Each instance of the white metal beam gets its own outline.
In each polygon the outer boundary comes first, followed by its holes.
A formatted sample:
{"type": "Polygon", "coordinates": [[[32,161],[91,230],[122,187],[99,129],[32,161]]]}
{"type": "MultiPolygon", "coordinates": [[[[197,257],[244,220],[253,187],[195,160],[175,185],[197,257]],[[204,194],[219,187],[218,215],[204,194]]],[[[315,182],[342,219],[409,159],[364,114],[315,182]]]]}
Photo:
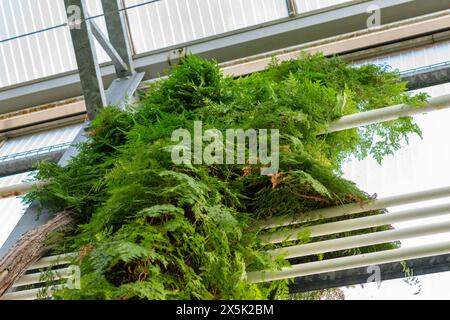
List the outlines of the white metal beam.
{"type": "Polygon", "coordinates": [[[34,188],[37,187],[37,188],[42,187],[46,185],[46,183],[41,181],[38,181],[34,182],[25,182],[8,186],[0,187],[0,198],[4,198],[21,195],[26,193],[30,191],[34,188]]]}
{"type": "Polygon", "coordinates": [[[252,283],[256,283],[287,279],[337,271],[388,263],[401,261],[405,260],[435,256],[450,253],[450,241],[443,242],[405,248],[395,249],[377,252],[332,259],[315,262],[300,264],[289,267],[285,267],[278,271],[267,271],[249,272],[247,275],[247,280],[252,283]]]}
{"type": "Polygon", "coordinates": [[[288,259],[331,252],[380,244],[412,238],[448,232],[450,232],[450,222],[438,222],[438,223],[419,225],[407,228],[391,230],[369,233],[358,235],[328,240],[281,248],[268,251],[269,254],[275,257],[282,256],[286,259],[288,259]]]}
{"type": "Polygon", "coordinates": [[[259,222],[255,225],[256,228],[267,229],[292,225],[299,224],[305,222],[338,217],[387,208],[397,206],[442,198],[450,196],[450,186],[427,190],[405,194],[382,198],[359,203],[353,203],[341,206],[319,209],[314,211],[301,213],[295,216],[289,216],[275,217],[259,222]]]}
{"type": "Polygon", "coordinates": [[[38,261],[30,267],[29,266],[28,270],[32,270],[41,269],[53,266],[58,266],[68,264],[72,262],[77,256],[78,258],[78,254],[74,253],[66,253],[68,254],[64,254],[46,257],[43,258],[38,261]]]}
{"type": "MultiPolygon", "coordinates": [[[[69,278],[73,274],[73,270],[69,267],[66,267],[79,255],[76,253],[68,253],[70,254],[65,254],[46,257],[41,259],[37,262],[27,269],[28,273],[24,275],[12,286],[16,291],[8,293],[0,297],[0,300],[33,300],[38,298],[43,288],[28,289],[20,288],[21,287],[33,285],[40,285],[46,281],[42,281],[44,276],[50,276],[54,280],[64,280],[69,278]],[[53,268],[50,272],[41,271],[41,270],[49,267],[53,268]]],[[[46,289],[46,293],[50,295],[56,290],[61,289],[65,285],[62,284],[58,285],[53,285],[46,289]]]]}
{"type": "Polygon", "coordinates": [[[450,213],[450,204],[442,204],[444,205],[439,205],[422,208],[418,208],[384,214],[379,214],[365,217],[349,219],[340,221],[304,227],[284,230],[260,235],[260,239],[265,244],[271,243],[274,244],[288,241],[299,240],[299,235],[303,235],[307,231],[310,238],[352,231],[376,227],[397,223],[406,222],[427,218],[445,215],[450,213]]]}
{"type": "Polygon", "coordinates": [[[72,269],[70,268],[62,268],[64,269],[59,269],[48,271],[39,272],[27,274],[23,275],[17,282],[13,284],[12,288],[14,288],[36,284],[46,282],[41,280],[45,277],[51,277],[52,280],[58,280],[67,279],[71,275],[72,269]]]}
{"type": "Polygon", "coordinates": [[[447,95],[436,97],[429,100],[426,106],[422,107],[411,106],[403,104],[359,113],[342,117],[331,124],[327,131],[322,134],[335,132],[364,126],[398,119],[404,117],[408,117],[416,115],[450,108],[450,94],[447,95]]]}
{"type": "MultiPolygon", "coordinates": [[[[42,288],[38,288],[36,289],[32,289],[21,291],[14,292],[6,294],[1,297],[0,296],[0,300],[36,300],[42,292],[42,288]]],[[[61,285],[58,285],[54,286],[48,287],[46,291],[47,295],[51,295],[52,292],[62,289],[65,286],[61,285]]]]}

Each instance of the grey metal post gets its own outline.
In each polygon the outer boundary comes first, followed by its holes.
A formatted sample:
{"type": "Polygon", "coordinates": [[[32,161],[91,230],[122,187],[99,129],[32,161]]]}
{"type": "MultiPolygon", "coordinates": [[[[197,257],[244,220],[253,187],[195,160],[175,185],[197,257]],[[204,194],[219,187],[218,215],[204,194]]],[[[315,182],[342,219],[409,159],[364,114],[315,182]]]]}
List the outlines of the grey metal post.
{"type": "Polygon", "coordinates": [[[102,4],[105,17],[105,20],[110,42],[127,66],[128,70],[125,70],[116,68],[116,73],[119,79],[130,75],[135,72],[134,71],[132,56],[130,45],[129,37],[126,26],[124,13],[119,6],[118,0],[102,0],[102,4]]]}
{"type": "MultiPolygon", "coordinates": [[[[84,97],[88,115],[91,120],[95,118],[101,109],[108,104],[123,106],[128,98],[134,94],[145,73],[136,73],[132,66],[132,61],[128,38],[123,18],[119,12],[116,0],[103,1],[107,19],[108,31],[111,42],[108,41],[96,24],[89,20],[85,0],[64,0],[68,16],[70,22],[81,22],[69,25],[75,52],[84,97]],[[113,82],[106,92],[104,89],[101,73],[94,48],[94,35],[110,57],[121,75],[113,82]],[[75,20],[69,15],[81,13],[75,20]]],[[[4,256],[23,234],[47,222],[53,217],[52,213],[44,208],[40,217],[36,219],[41,205],[36,201],[28,207],[15,228],[8,238],[4,245],[0,247],[0,258],[4,256]]],[[[75,145],[87,141],[86,129],[90,123],[86,122],[73,142],[74,146],[69,147],[64,153],[58,163],[62,167],[66,166],[72,157],[76,157],[79,151],[75,145]]]]}
{"type": "Polygon", "coordinates": [[[286,0],[287,7],[289,16],[293,17],[294,16],[298,15],[298,10],[297,5],[295,0],[286,0]]]}
{"type": "Polygon", "coordinates": [[[74,8],[79,8],[80,18],[81,23],[69,26],[73,44],[80,77],[81,84],[88,115],[91,120],[94,119],[101,109],[103,107],[107,105],[107,101],[105,93],[99,65],[94,48],[94,41],[90,23],[87,19],[88,17],[86,4],[84,0],[63,0],[68,13],[74,8]]]}
{"type": "Polygon", "coordinates": [[[408,90],[414,90],[441,84],[450,82],[450,62],[446,62],[438,64],[427,67],[417,69],[404,72],[401,74],[402,80],[408,82],[407,86],[408,90]]]}

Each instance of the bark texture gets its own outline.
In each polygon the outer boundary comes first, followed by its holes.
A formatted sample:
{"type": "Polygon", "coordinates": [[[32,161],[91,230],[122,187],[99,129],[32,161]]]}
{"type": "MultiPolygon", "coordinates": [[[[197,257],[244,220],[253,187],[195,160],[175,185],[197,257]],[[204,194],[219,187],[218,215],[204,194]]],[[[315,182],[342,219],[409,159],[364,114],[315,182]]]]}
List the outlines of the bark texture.
{"type": "Polygon", "coordinates": [[[19,280],[29,267],[42,258],[48,249],[46,242],[46,239],[52,232],[73,226],[73,220],[70,212],[66,211],[56,215],[52,220],[51,220],[45,224],[24,234],[16,244],[6,255],[0,262],[0,297],[18,280],[19,280]]]}

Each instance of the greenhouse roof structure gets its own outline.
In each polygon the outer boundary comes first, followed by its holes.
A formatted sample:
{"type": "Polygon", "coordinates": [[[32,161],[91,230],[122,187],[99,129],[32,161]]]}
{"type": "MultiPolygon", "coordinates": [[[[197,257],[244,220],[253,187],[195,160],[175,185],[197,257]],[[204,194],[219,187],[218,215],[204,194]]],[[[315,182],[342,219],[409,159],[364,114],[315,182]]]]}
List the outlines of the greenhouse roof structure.
{"type": "MultiPolygon", "coordinates": [[[[139,93],[158,81],[165,72],[189,54],[217,61],[224,75],[237,78],[265,70],[275,56],[280,61],[292,60],[302,52],[313,53],[321,52],[328,57],[337,56],[358,66],[370,63],[387,64],[398,71],[411,92],[426,91],[431,97],[423,108],[402,104],[346,116],[332,123],[325,134],[450,108],[450,2],[446,0],[262,0],[255,1],[233,0],[113,0],[59,0],[52,6],[48,0],[24,1],[0,0],[0,163],[0,261],[26,232],[34,229],[49,221],[52,215],[44,209],[39,220],[35,220],[40,204],[24,205],[17,196],[25,194],[42,181],[36,182],[30,178],[38,162],[45,159],[63,166],[79,152],[74,144],[87,140],[84,130],[103,108],[110,104],[121,106],[138,99],[139,93]],[[81,22],[71,19],[69,6],[81,7],[81,22]]],[[[294,279],[291,292],[303,292],[365,283],[372,272],[367,267],[379,265],[382,280],[405,278],[405,263],[418,275],[450,271],[450,242],[442,240],[432,244],[299,264],[273,273],[249,272],[249,282],[255,283],[283,279],[294,279]]],[[[363,203],[345,205],[309,212],[318,219],[344,217],[349,219],[337,222],[326,222],[313,227],[317,237],[384,225],[442,216],[450,211],[449,204],[427,205],[423,208],[409,207],[386,216],[351,217],[355,214],[443,199],[450,196],[449,185],[386,196],[363,203]]],[[[426,225],[420,225],[287,247],[288,257],[292,259],[312,255],[450,232],[449,222],[426,225]]],[[[281,228],[265,240],[272,244],[299,238],[292,230],[283,228],[306,222],[275,219],[261,222],[260,229],[281,228]]],[[[7,293],[11,299],[37,298],[37,290],[7,293]]],[[[37,275],[27,275],[16,282],[15,288],[40,282],[37,275]]],[[[37,266],[50,266],[50,258],[44,258],[37,266]]]]}

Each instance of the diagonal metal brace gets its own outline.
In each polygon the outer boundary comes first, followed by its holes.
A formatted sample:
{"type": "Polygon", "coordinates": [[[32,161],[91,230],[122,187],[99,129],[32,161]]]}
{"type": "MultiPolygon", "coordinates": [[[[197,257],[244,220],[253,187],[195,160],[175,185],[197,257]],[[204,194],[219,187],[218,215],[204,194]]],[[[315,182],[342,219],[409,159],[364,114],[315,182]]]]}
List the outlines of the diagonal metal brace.
{"type": "Polygon", "coordinates": [[[119,54],[101,30],[99,26],[92,20],[88,21],[91,25],[92,34],[93,34],[95,38],[99,43],[111,59],[116,69],[116,72],[120,74],[128,74],[129,69],[127,65],[119,54]]]}
{"type": "Polygon", "coordinates": [[[116,68],[116,73],[119,79],[128,76],[134,73],[133,61],[132,56],[131,43],[126,25],[124,8],[120,8],[118,0],[102,0],[102,5],[104,13],[107,30],[109,37],[111,43],[127,66],[128,70],[126,71],[120,70],[116,68]]]}
{"type": "Polygon", "coordinates": [[[71,34],[78,66],[82,88],[88,113],[90,120],[94,119],[102,107],[112,104],[121,107],[125,105],[127,98],[132,97],[143,77],[145,73],[137,73],[134,69],[129,37],[125,22],[123,8],[120,8],[118,0],[102,0],[108,34],[104,34],[97,24],[89,17],[85,0],[64,0],[67,9],[76,6],[81,14],[80,24],[75,28],[71,27],[71,34]],[[110,57],[115,67],[117,78],[105,92],[101,75],[93,43],[94,37],[110,57]]]}
{"type": "MultiPolygon", "coordinates": [[[[94,119],[103,106],[110,104],[123,106],[128,97],[132,97],[145,73],[136,73],[132,65],[131,53],[129,45],[128,35],[123,23],[123,18],[116,0],[104,0],[103,3],[110,41],[106,41],[106,35],[100,34],[98,26],[90,21],[85,0],[63,0],[68,11],[68,16],[76,7],[81,14],[75,25],[69,24],[77,62],[86,106],[89,118],[94,119]],[[103,47],[110,51],[117,73],[118,77],[105,92],[102,78],[94,47],[94,36],[103,47]]],[[[9,250],[24,233],[45,223],[51,219],[53,215],[50,211],[44,209],[39,220],[35,220],[40,210],[40,204],[36,202],[26,209],[26,213],[21,218],[14,230],[0,249],[0,257],[6,254],[9,250]]],[[[72,158],[78,154],[77,146],[71,146],[63,155],[58,163],[62,167],[66,166],[72,158]]],[[[86,129],[90,123],[86,122],[73,143],[77,144],[88,140],[86,129]]]]}

